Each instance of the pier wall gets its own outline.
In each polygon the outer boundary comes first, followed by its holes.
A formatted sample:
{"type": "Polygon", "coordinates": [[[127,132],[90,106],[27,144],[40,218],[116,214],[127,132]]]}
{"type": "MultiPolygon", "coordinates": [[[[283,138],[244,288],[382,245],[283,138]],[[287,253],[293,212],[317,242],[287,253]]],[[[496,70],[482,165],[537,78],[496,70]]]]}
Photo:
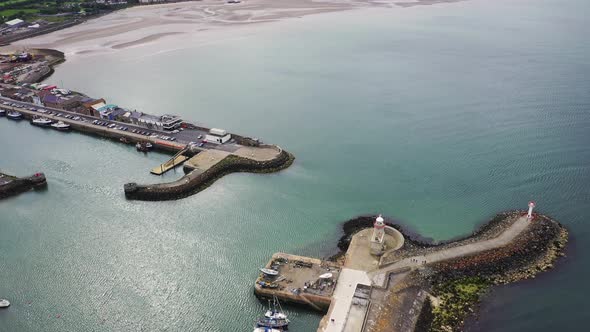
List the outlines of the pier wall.
{"type": "Polygon", "coordinates": [[[208,187],[219,178],[225,175],[236,172],[245,172],[264,173],[277,172],[291,165],[294,159],[293,155],[286,151],[282,150],[274,159],[263,161],[258,161],[234,155],[230,155],[203,172],[196,170],[184,169],[189,173],[175,181],[167,183],[147,185],[142,185],[135,183],[129,183],[124,185],[125,195],[129,199],[157,201],[164,200],[173,200],[183,198],[194,194],[208,187]]]}
{"type": "Polygon", "coordinates": [[[15,178],[7,183],[0,185],[0,199],[16,195],[30,190],[36,188],[44,188],[47,184],[44,174],[39,173],[39,175],[27,177],[19,178],[15,178]]]}

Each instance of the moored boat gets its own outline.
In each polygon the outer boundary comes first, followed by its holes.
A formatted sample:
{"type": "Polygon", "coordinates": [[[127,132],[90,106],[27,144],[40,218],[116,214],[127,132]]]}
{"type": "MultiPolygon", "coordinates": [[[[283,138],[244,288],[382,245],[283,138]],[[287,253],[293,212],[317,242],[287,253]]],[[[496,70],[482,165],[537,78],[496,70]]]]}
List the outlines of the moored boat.
{"type": "Polygon", "coordinates": [[[136,149],[141,152],[146,152],[152,149],[153,147],[153,145],[149,142],[138,142],[136,145],[136,149]]]}
{"type": "Polygon", "coordinates": [[[4,299],[0,299],[0,308],[5,308],[10,306],[10,302],[9,301],[4,299]]]}
{"type": "Polygon", "coordinates": [[[10,111],[6,113],[6,117],[13,120],[21,120],[23,117],[22,113],[20,113],[16,111],[10,111]]]}
{"type": "Polygon", "coordinates": [[[70,125],[62,121],[58,121],[58,122],[51,124],[50,126],[57,130],[63,131],[67,131],[70,130],[70,125]]]}
{"type": "Polygon", "coordinates": [[[273,301],[272,306],[269,300],[269,310],[267,310],[263,317],[259,318],[256,323],[256,328],[270,328],[272,332],[274,328],[275,329],[280,331],[284,331],[288,330],[288,326],[290,322],[286,314],[282,310],[276,296],[273,296],[273,301]]]}
{"type": "Polygon", "coordinates": [[[271,276],[276,276],[280,273],[277,271],[272,269],[262,268],[259,270],[266,275],[271,276]]]}
{"type": "Polygon", "coordinates": [[[256,327],[253,332],[281,332],[281,330],[277,329],[270,328],[266,327],[256,327]]]}
{"type": "Polygon", "coordinates": [[[0,117],[5,116],[6,116],[6,110],[2,109],[0,109],[0,117]]]}
{"type": "Polygon", "coordinates": [[[47,118],[41,117],[35,117],[31,120],[31,124],[38,126],[45,127],[47,127],[51,125],[53,121],[47,118]]]}

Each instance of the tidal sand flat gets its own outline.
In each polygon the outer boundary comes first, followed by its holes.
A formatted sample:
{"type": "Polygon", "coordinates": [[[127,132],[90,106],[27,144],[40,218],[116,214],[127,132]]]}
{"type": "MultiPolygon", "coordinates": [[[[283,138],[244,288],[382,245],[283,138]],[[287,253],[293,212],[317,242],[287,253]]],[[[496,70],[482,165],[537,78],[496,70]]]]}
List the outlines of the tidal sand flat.
{"type": "Polygon", "coordinates": [[[204,0],[134,7],[116,12],[67,29],[41,36],[20,41],[12,45],[18,47],[23,46],[45,48],[56,48],[68,54],[89,54],[126,48],[152,42],[165,37],[174,38],[177,43],[182,43],[184,37],[179,34],[201,34],[207,31],[248,24],[272,22],[290,18],[299,18],[307,15],[334,12],[359,8],[381,7],[386,8],[455,2],[451,0],[429,0],[405,1],[349,0],[250,0],[235,4],[229,4],[223,1],[213,0],[204,0]]]}

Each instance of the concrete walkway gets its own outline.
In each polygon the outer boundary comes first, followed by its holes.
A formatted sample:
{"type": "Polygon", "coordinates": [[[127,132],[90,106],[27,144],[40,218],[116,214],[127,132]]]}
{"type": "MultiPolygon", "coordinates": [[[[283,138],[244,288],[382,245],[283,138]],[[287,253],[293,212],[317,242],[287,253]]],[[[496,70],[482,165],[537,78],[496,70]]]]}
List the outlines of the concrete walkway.
{"type": "Polygon", "coordinates": [[[333,295],[331,309],[328,314],[329,316],[324,328],[323,331],[328,332],[338,332],[343,331],[347,321],[349,311],[351,307],[353,298],[357,284],[371,285],[371,281],[365,271],[356,270],[347,268],[343,268],[340,273],[337,285],[333,295]]]}
{"type": "Polygon", "coordinates": [[[406,268],[416,268],[425,265],[442,261],[470,255],[489,250],[502,247],[508,244],[526,228],[530,223],[526,216],[522,216],[514,222],[511,226],[498,236],[491,239],[450,248],[423,255],[406,258],[386,267],[373,271],[369,273],[374,286],[385,286],[385,281],[388,273],[394,271],[406,268]]]}

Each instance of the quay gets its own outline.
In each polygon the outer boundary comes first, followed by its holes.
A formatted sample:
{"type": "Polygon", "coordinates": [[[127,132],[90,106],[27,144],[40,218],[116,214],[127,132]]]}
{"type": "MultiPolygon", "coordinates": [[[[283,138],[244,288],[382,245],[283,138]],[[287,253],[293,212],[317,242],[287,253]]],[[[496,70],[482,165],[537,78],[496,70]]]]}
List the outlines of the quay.
{"type": "Polygon", "coordinates": [[[277,296],[281,300],[285,302],[307,305],[319,311],[326,311],[331,303],[331,300],[340,271],[340,266],[334,262],[324,261],[318,259],[282,253],[275,253],[264,268],[273,269],[279,272],[282,277],[278,278],[272,278],[266,277],[264,273],[260,274],[255,283],[255,292],[258,297],[272,299],[273,295],[277,296]]]}
{"type": "Polygon", "coordinates": [[[457,287],[457,292],[462,289],[473,289],[474,285],[483,288],[530,278],[541,272],[551,268],[567,243],[568,231],[557,222],[546,216],[532,213],[533,202],[528,212],[516,211],[501,213],[467,237],[456,241],[437,244],[422,243],[405,234],[402,229],[386,222],[381,216],[359,218],[363,228],[351,237],[343,259],[337,262],[326,262],[313,258],[278,253],[273,255],[265,267],[279,272],[275,276],[261,273],[255,282],[254,291],[257,296],[268,297],[276,296],[282,302],[303,304],[326,313],[319,325],[318,332],[388,332],[424,330],[458,330],[467,315],[472,313],[475,302],[445,303],[450,299],[441,295],[448,283],[465,284],[470,287],[457,287]],[[310,262],[309,268],[295,267],[296,262],[310,262]],[[329,271],[331,280],[323,280],[320,275],[329,271]]]}
{"type": "Polygon", "coordinates": [[[219,129],[211,129],[190,124],[181,130],[165,131],[157,129],[147,129],[139,124],[110,120],[106,120],[83,114],[11,99],[6,97],[0,97],[0,108],[6,111],[15,111],[21,114],[24,119],[31,120],[37,115],[55,122],[60,121],[69,125],[71,129],[84,133],[116,140],[128,144],[149,143],[157,150],[175,154],[170,160],[151,169],[152,174],[160,175],[169,170],[184,163],[185,176],[178,180],[167,183],[143,185],[131,182],[124,185],[125,196],[129,199],[146,200],[167,200],[183,198],[201,191],[213,183],[216,179],[233,172],[249,172],[266,173],[279,171],[290,166],[294,159],[292,155],[278,146],[263,144],[258,140],[229,133],[219,129]]]}

